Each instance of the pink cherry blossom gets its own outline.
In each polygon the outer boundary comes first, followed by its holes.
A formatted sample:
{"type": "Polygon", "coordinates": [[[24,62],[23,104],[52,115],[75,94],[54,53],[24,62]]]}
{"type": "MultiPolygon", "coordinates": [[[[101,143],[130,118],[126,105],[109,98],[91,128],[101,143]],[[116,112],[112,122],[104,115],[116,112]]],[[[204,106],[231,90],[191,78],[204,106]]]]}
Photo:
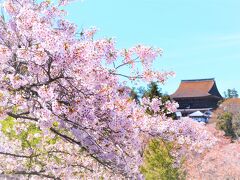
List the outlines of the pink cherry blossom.
{"type": "MultiPolygon", "coordinates": [[[[151,102],[145,98],[139,105],[129,97],[130,90],[120,80],[120,76],[136,82],[144,82],[155,81],[164,83],[169,77],[173,76],[173,72],[159,72],[152,70],[153,61],[161,55],[162,50],[148,46],[139,45],[129,49],[117,50],[114,39],[95,39],[96,28],[84,29],[80,35],[76,33],[78,29],[76,25],[65,20],[65,13],[60,6],[69,1],[60,1],[57,5],[48,1],[38,2],[27,0],[5,0],[4,5],[8,19],[1,19],[0,34],[0,55],[1,59],[0,76],[0,97],[3,103],[0,108],[0,114],[2,125],[0,133],[0,173],[11,174],[18,174],[22,179],[26,176],[34,179],[38,178],[73,179],[81,178],[86,179],[100,179],[101,177],[118,179],[125,178],[134,179],[143,177],[138,169],[142,162],[142,153],[149,139],[156,137],[162,137],[169,141],[175,141],[182,145],[181,151],[175,153],[178,161],[186,152],[193,153],[200,153],[211,147],[216,141],[209,132],[204,130],[204,126],[189,120],[175,121],[167,118],[166,114],[157,112],[162,111],[158,106],[163,105],[160,99],[155,99],[151,102]],[[128,68],[128,74],[121,74],[121,67],[128,68]],[[154,111],[155,115],[150,115],[145,112],[149,108],[154,111]]],[[[169,112],[174,112],[178,106],[174,103],[168,102],[165,105],[169,112]]]]}

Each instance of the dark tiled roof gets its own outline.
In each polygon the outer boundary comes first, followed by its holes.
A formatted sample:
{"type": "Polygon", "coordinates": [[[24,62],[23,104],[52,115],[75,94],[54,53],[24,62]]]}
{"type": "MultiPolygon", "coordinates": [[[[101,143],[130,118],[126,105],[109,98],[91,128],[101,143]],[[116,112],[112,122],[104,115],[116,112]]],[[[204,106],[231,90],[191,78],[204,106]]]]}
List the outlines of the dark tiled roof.
{"type": "Polygon", "coordinates": [[[185,98],[198,97],[215,96],[221,98],[222,98],[216,86],[216,84],[214,78],[210,78],[212,79],[204,79],[186,80],[182,80],[180,85],[174,94],[171,95],[171,98],[185,98]]]}

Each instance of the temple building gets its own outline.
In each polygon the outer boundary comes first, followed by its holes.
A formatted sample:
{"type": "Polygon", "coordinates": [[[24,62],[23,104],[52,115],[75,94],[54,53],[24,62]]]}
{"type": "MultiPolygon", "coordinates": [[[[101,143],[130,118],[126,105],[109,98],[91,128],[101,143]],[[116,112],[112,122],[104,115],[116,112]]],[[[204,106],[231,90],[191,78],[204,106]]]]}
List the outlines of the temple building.
{"type": "Polygon", "coordinates": [[[186,80],[182,80],[178,88],[174,94],[170,95],[171,99],[172,99],[179,103],[178,114],[182,116],[186,116],[197,111],[199,111],[203,113],[208,114],[217,107],[219,101],[223,99],[217,88],[216,83],[214,78],[210,78],[212,79],[204,79],[186,80]]]}

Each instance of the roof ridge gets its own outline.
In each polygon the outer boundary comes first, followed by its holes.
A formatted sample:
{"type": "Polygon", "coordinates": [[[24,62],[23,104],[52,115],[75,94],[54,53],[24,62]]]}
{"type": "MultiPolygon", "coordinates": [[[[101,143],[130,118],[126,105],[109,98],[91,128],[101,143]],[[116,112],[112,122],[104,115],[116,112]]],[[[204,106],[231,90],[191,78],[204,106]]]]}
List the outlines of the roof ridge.
{"type": "Polygon", "coordinates": [[[215,81],[215,78],[207,78],[205,79],[193,79],[185,80],[181,80],[181,82],[191,82],[204,81],[215,81]]]}

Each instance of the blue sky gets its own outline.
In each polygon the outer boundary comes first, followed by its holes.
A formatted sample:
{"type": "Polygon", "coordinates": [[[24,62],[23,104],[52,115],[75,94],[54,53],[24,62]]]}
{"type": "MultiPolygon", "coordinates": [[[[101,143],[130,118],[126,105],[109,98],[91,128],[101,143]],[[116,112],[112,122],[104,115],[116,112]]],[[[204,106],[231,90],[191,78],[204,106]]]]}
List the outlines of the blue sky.
{"type": "Polygon", "coordinates": [[[240,0],[142,0],[85,0],[82,2],[78,1],[67,7],[68,15],[68,19],[76,23],[80,29],[94,26],[100,29],[98,37],[114,37],[117,41],[117,47],[122,48],[130,47],[139,44],[144,44],[162,48],[164,52],[163,56],[154,64],[154,68],[160,70],[172,70],[176,72],[176,77],[170,79],[162,88],[164,92],[166,91],[170,94],[174,92],[182,79],[190,79],[215,78],[219,89],[221,93],[229,88],[236,88],[240,94],[240,0]]]}

